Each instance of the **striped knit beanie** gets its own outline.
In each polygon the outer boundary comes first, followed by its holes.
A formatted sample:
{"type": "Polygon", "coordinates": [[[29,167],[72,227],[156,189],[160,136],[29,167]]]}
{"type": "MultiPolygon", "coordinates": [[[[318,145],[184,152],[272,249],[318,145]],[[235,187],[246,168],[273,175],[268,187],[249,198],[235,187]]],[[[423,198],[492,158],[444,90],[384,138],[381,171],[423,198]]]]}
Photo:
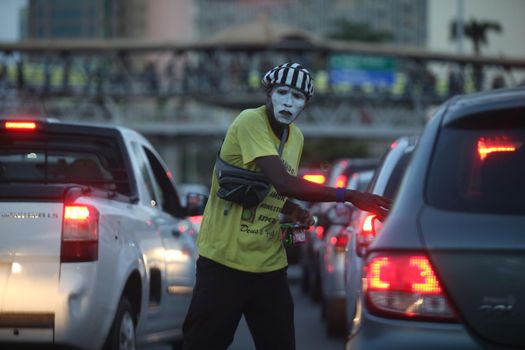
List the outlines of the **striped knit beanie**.
{"type": "Polygon", "coordinates": [[[308,70],[298,63],[285,63],[269,70],[263,77],[261,81],[262,85],[267,89],[276,84],[289,86],[298,90],[304,93],[307,99],[311,98],[313,94],[313,80],[308,70]]]}

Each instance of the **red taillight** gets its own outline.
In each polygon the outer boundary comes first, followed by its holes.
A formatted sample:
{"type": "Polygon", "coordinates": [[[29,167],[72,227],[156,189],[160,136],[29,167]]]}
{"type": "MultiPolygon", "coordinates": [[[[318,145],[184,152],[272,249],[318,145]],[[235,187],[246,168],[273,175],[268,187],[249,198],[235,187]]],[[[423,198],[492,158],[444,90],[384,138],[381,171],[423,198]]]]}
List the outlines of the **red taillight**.
{"type": "Polygon", "coordinates": [[[341,230],[337,235],[335,235],[330,238],[330,242],[334,247],[336,251],[344,251],[346,248],[349,238],[347,233],[345,229],[341,230]]]}
{"type": "Polygon", "coordinates": [[[78,220],[79,222],[88,220],[89,218],[90,212],[88,207],[86,206],[66,206],[64,209],[64,220],[78,220]]]}
{"type": "Polygon", "coordinates": [[[17,130],[22,131],[26,131],[35,130],[36,128],[36,124],[35,122],[25,121],[6,121],[4,125],[6,130],[11,130],[15,131],[17,130]]]}
{"type": "Polygon", "coordinates": [[[303,179],[307,180],[314,183],[320,184],[324,184],[326,180],[326,178],[324,175],[320,174],[305,174],[304,176],[303,174],[303,179]]]}
{"type": "Polygon", "coordinates": [[[361,224],[361,227],[356,238],[356,251],[359,256],[364,256],[366,250],[375,238],[378,230],[381,224],[379,220],[377,219],[375,214],[367,214],[361,224]]]}
{"type": "Polygon", "coordinates": [[[79,262],[96,261],[98,258],[98,228],[99,214],[97,209],[89,205],[65,205],[64,210],[61,249],[61,262],[79,262]]]}
{"type": "Polygon", "coordinates": [[[478,153],[481,160],[484,160],[490,153],[501,152],[515,152],[517,149],[518,143],[511,141],[508,137],[504,136],[489,138],[482,137],[478,139],[477,145],[478,153]]]}
{"type": "Polygon", "coordinates": [[[452,320],[456,318],[448,303],[428,257],[422,254],[394,254],[390,255],[378,254],[369,258],[364,269],[364,289],[367,305],[372,312],[391,316],[413,318],[452,320]]]}
{"type": "Polygon", "coordinates": [[[397,139],[396,141],[392,142],[390,146],[390,149],[395,149],[397,147],[398,143],[397,139]]]}
{"type": "Polygon", "coordinates": [[[200,225],[203,219],[203,216],[199,215],[200,216],[193,216],[189,217],[190,222],[195,225],[200,225]]]}
{"type": "Polygon", "coordinates": [[[335,187],[339,187],[346,188],[348,183],[348,176],[347,176],[343,174],[341,175],[340,175],[336,178],[336,182],[335,187]]]}
{"type": "Polygon", "coordinates": [[[317,226],[315,229],[315,233],[318,239],[322,240],[324,236],[324,227],[322,226],[317,226]]]}

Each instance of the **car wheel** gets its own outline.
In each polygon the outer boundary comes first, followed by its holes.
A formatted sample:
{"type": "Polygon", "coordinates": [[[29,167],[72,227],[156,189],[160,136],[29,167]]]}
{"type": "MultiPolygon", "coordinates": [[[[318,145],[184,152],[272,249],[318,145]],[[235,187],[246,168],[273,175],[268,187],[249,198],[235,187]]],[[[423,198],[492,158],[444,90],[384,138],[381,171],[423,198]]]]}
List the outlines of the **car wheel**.
{"type": "Polygon", "coordinates": [[[182,350],[183,348],[183,339],[181,338],[182,339],[178,339],[171,343],[171,346],[172,350],[182,350]]]}
{"type": "MultiPolygon", "coordinates": [[[[353,309],[347,308],[347,311],[345,316],[347,321],[347,327],[346,331],[348,336],[352,335],[353,328],[354,324],[354,319],[359,312],[360,315],[361,311],[357,311],[361,309],[360,301],[359,297],[356,297],[355,300],[353,309]]],[[[347,300],[347,302],[351,302],[351,300],[347,300]]]]}
{"type": "Polygon", "coordinates": [[[346,331],[347,324],[345,314],[345,310],[344,306],[340,301],[328,300],[326,303],[326,330],[328,335],[333,337],[336,336],[342,336],[346,334],[347,330],[346,331]]]}
{"type": "Polygon", "coordinates": [[[135,350],[135,329],[134,312],[130,302],[126,297],[122,297],[119,304],[109,335],[104,346],[104,350],[135,350]]]}
{"type": "Polygon", "coordinates": [[[319,302],[321,299],[321,286],[319,273],[314,271],[311,278],[310,279],[310,286],[309,291],[310,289],[310,296],[313,302],[319,302]]]}

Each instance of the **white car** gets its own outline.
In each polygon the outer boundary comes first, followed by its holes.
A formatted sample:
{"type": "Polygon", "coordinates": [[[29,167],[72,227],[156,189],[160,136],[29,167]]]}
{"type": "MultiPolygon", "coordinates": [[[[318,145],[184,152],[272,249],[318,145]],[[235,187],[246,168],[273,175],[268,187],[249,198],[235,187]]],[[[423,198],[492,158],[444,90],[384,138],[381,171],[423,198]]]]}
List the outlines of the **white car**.
{"type": "Polygon", "coordinates": [[[76,347],[83,349],[134,349],[136,345],[163,342],[176,346],[180,344],[182,323],[189,303],[195,279],[196,248],[194,241],[185,231],[188,215],[202,215],[202,207],[183,207],[164,163],[147,140],[132,130],[120,127],[96,126],[39,121],[4,121],[0,125],[0,225],[1,229],[0,262],[0,348],[4,349],[11,344],[26,344],[76,347]]]}

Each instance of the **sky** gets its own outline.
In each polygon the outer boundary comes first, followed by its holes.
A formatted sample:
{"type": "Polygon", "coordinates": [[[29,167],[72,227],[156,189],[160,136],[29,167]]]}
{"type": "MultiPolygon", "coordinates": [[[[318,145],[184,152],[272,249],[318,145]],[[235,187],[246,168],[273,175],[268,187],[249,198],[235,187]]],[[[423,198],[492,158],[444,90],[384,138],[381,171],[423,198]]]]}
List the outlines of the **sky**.
{"type": "MultiPolygon", "coordinates": [[[[499,22],[503,30],[502,34],[494,33],[489,33],[488,38],[489,46],[484,46],[480,49],[483,55],[498,56],[509,58],[518,58],[525,59],[525,20],[522,19],[525,15],[525,0],[464,0],[465,18],[467,21],[472,18],[479,20],[487,20],[499,22]]],[[[448,34],[448,28],[451,21],[457,16],[458,0],[429,0],[429,12],[428,16],[429,22],[428,48],[435,51],[458,52],[458,44],[449,40],[448,34]]],[[[464,53],[469,54],[473,53],[472,45],[466,41],[464,48],[464,53]]]]}
{"type": "MultiPolygon", "coordinates": [[[[451,21],[456,17],[458,1],[464,1],[465,19],[475,18],[479,20],[489,20],[499,22],[503,28],[503,34],[490,33],[488,37],[490,46],[482,48],[482,55],[499,56],[510,58],[525,58],[525,22],[522,18],[525,14],[525,0],[429,0],[429,12],[428,16],[429,22],[428,49],[435,51],[458,52],[458,44],[449,40],[448,28],[451,21]]],[[[28,0],[0,0],[0,41],[15,41],[19,39],[19,10],[26,4],[28,0]]],[[[469,54],[473,52],[471,44],[466,41],[463,52],[469,54]]]]}

